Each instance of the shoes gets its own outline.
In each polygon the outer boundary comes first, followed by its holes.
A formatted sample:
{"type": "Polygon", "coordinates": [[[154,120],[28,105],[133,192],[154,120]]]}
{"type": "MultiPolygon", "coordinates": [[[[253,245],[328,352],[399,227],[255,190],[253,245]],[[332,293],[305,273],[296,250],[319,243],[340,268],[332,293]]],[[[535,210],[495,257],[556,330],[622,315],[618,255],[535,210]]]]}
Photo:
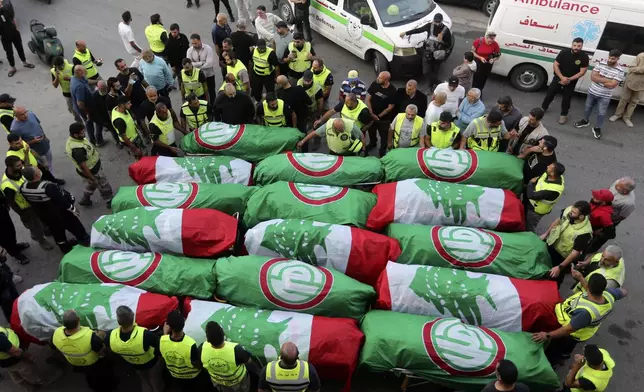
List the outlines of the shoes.
{"type": "Polygon", "coordinates": [[[630,119],[628,119],[624,118],[624,121],[629,128],[635,127],[634,126],[634,125],[630,119]]]}
{"type": "Polygon", "coordinates": [[[110,200],[111,201],[107,201],[106,204],[106,208],[111,210],[112,208],[112,201],[110,200]]]}
{"type": "Polygon", "coordinates": [[[576,122],[575,122],[574,126],[577,128],[582,128],[587,127],[590,125],[589,121],[582,119],[576,122]]]}
{"type": "Polygon", "coordinates": [[[23,62],[23,66],[26,68],[29,68],[32,69],[36,67],[32,64],[27,62],[23,62]]]}
{"type": "Polygon", "coordinates": [[[365,151],[367,151],[367,152],[377,147],[377,143],[369,143],[366,147],[365,151]]]}
{"type": "Polygon", "coordinates": [[[614,122],[621,118],[621,116],[615,115],[614,115],[609,118],[610,123],[611,122],[614,122]]]}
{"type": "Polygon", "coordinates": [[[558,122],[558,123],[562,125],[566,123],[567,121],[567,116],[561,115],[560,116],[558,122]]]}
{"type": "Polygon", "coordinates": [[[596,139],[601,139],[601,128],[593,127],[592,129],[593,137],[596,139]]]}
{"type": "Polygon", "coordinates": [[[24,265],[29,264],[30,260],[29,259],[26,255],[22,254],[21,254],[15,259],[17,260],[19,264],[24,265]]]}
{"type": "Polygon", "coordinates": [[[19,242],[21,243],[17,243],[17,248],[20,250],[18,251],[22,251],[30,247],[30,244],[25,242],[19,242]]]}
{"type": "Polygon", "coordinates": [[[101,147],[105,146],[107,143],[107,141],[103,140],[101,141],[96,143],[96,147],[100,148],[101,147]]]}
{"type": "Polygon", "coordinates": [[[54,182],[59,185],[62,186],[66,184],[66,181],[62,179],[56,179],[54,182]]]}
{"type": "Polygon", "coordinates": [[[53,244],[44,238],[38,241],[38,242],[41,247],[42,248],[46,250],[51,250],[54,248],[53,244]]]}
{"type": "Polygon", "coordinates": [[[189,2],[186,4],[186,8],[191,8],[193,4],[191,3],[193,2],[189,2]]]}
{"type": "Polygon", "coordinates": [[[23,278],[21,276],[14,274],[13,273],[12,280],[14,284],[18,284],[23,282],[23,278]]]}
{"type": "Polygon", "coordinates": [[[199,0],[196,0],[195,3],[196,7],[199,8],[200,8],[200,4],[199,0]]]}
{"type": "Polygon", "coordinates": [[[89,195],[86,194],[85,193],[79,202],[79,205],[87,207],[92,205],[93,203],[89,195]]]}

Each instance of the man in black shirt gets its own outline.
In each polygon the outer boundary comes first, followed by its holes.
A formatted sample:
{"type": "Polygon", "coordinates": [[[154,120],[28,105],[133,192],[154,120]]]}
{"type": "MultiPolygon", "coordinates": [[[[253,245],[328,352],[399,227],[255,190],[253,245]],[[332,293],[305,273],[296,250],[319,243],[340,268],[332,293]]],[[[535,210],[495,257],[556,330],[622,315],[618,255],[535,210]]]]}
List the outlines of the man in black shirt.
{"type": "Polygon", "coordinates": [[[390,83],[391,75],[389,72],[381,72],[376,79],[367,90],[368,94],[366,102],[370,112],[378,118],[369,129],[369,143],[365,150],[369,151],[377,146],[377,139],[376,132],[380,137],[380,142],[379,157],[384,156],[386,152],[389,128],[390,124],[397,113],[395,113],[396,95],[397,89],[390,83]]]}
{"type": "Polygon", "coordinates": [[[590,375],[586,377],[587,371],[592,369],[593,376],[592,379],[602,382],[609,382],[613,374],[613,370],[615,363],[610,356],[607,351],[600,349],[597,345],[591,344],[585,344],[583,355],[577,353],[574,357],[574,361],[565,379],[564,384],[567,392],[570,392],[573,388],[578,391],[591,391],[604,390],[603,386],[598,386],[590,379],[590,375]],[[599,372],[603,373],[601,376],[599,372]]]}
{"type": "Polygon", "coordinates": [[[257,46],[252,53],[252,64],[250,64],[248,68],[250,72],[251,84],[251,94],[256,101],[260,101],[265,88],[266,93],[274,92],[275,88],[275,76],[279,69],[280,65],[275,51],[271,49],[267,57],[264,61],[263,57],[268,49],[265,39],[259,39],[257,42],[257,46]]]}
{"type": "Polygon", "coordinates": [[[110,122],[106,106],[106,100],[109,90],[106,81],[101,79],[97,83],[97,89],[92,94],[92,106],[90,107],[91,115],[91,119],[94,124],[94,131],[97,136],[97,141],[99,140],[98,136],[100,133],[102,143],[97,143],[97,148],[102,146],[107,142],[102,139],[102,134],[104,127],[110,128],[110,122]]]}
{"type": "Polygon", "coordinates": [[[150,135],[149,127],[146,123],[146,118],[148,122],[152,120],[156,110],[156,105],[160,103],[164,104],[173,120],[173,121],[178,127],[177,129],[182,132],[186,128],[181,127],[180,123],[175,111],[173,110],[170,98],[159,95],[155,87],[149,86],[145,89],[146,99],[140,104],[138,114],[137,121],[144,134],[150,135]]]}
{"type": "Polygon", "coordinates": [[[280,75],[277,79],[277,84],[281,87],[277,92],[278,98],[283,100],[295,113],[297,117],[297,127],[302,133],[306,134],[306,127],[308,120],[309,107],[312,103],[312,101],[302,86],[292,86],[286,76],[280,75]]]}
{"type": "Polygon", "coordinates": [[[145,90],[148,86],[148,85],[139,69],[128,67],[123,59],[117,59],[114,64],[119,73],[116,77],[120,84],[122,92],[129,98],[133,108],[134,115],[138,118],[138,111],[140,106],[146,99],[146,94],[145,90]]]}
{"type": "Polygon", "coordinates": [[[295,112],[288,104],[277,98],[277,96],[273,93],[268,93],[263,101],[257,103],[256,116],[261,125],[269,127],[289,127],[297,128],[297,116],[295,112]],[[278,111],[280,100],[283,104],[283,110],[282,115],[284,118],[284,125],[271,125],[265,115],[264,102],[270,111],[278,111]]]}
{"type": "Polygon", "coordinates": [[[180,32],[180,26],[176,23],[170,24],[170,34],[166,43],[165,55],[176,77],[180,79],[181,63],[186,56],[187,51],[190,47],[190,44],[186,35],[180,32]]]}
{"type": "Polygon", "coordinates": [[[4,194],[0,191],[0,248],[4,249],[21,264],[28,264],[30,261],[28,257],[21,252],[26,249],[31,245],[25,242],[17,243],[16,231],[9,210],[9,204],[7,199],[4,194]]]}
{"type": "Polygon", "coordinates": [[[230,39],[231,39],[239,60],[248,68],[251,60],[251,47],[255,46],[257,41],[255,37],[246,31],[247,25],[247,21],[244,19],[240,19],[237,23],[237,31],[230,34],[230,39]]]}
{"type": "MultiPolygon", "coordinates": [[[[0,368],[5,368],[8,372],[16,385],[17,389],[34,390],[41,386],[44,386],[46,382],[41,376],[42,372],[37,369],[34,364],[36,358],[30,353],[26,351],[25,347],[21,341],[21,348],[12,344],[7,335],[14,332],[7,328],[0,328],[0,353],[7,355],[9,358],[0,360],[0,368]]],[[[3,387],[4,390],[9,387],[3,387]]]]}
{"type": "Polygon", "coordinates": [[[33,64],[27,62],[22,42],[22,38],[16,24],[14,11],[12,6],[3,6],[1,1],[0,4],[0,39],[8,61],[10,66],[10,70],[7,76],[12,77],[17,71],[15,63],[13,48],[15,46],[19,57],[25,68],[34,68],[33,64]]]}
{"type": "MultiPolygon", "coordinates": [[[[19,296],[18,290],[15,285],[23,281],[22,277],[14,274],[10,267],[6,264],[7,260],[7,252],[4,248],[0,248],[0,308],[2,311],[6,320],[11,320],[13,309],[13,305],[15,301],[19,296]]],[[[0,353],[8,353],[8,351],[11,347],[6,345],[7,342],[6,337],[1,336],[4,330],[0,329],[0,353]]],[[[12,362],[14,363],[18,361],[11,361],[11,357],[4,359],[0,359],[0,368],[9,366],[12,362]]]]}
{"type": "Polygon", "coordinates": [[[295,11],[295,26],[297,31],[303,34],[306,41],[311,42],[312,38],[309,16],[309,11],[311,4],[311,0],[292,0],[292,3],[294,3],[295,11]]]}
{"type": "Polygon", "coordinates": [[[524,175],[524,183],[526,184],[536,177],[540,177],[546,170],[549,165],[557,161],[555,150],[558,142],[556,138],[547,134],[541,138],[536,146],[525,149],[518,157],[525,160],[523,171],[524,175]]]}
{"type": "Polygon", "coordinates": [[[417,85],[417,81],[412,79],[408,81],[405,88],[397,88],[396,97],[395,101],[397,102],[396,113],[405,113],[407,106],[411,104],[415,105],[418,109],[417,115],[423,118],[425,117],[426,111],[428,104],[428,99],[426,94],[418,90],[417,85]]]}
{"type": "Polygon", "coordinates": [[[526,219],[526,231],[536,232],[538,224],[543,217],[548,214],[563,191],[564,182],[563,175],[565,171],[564,165],[558,162],[552,162],[546,169],[547,175],[542,186],[561,185],[560,191],[546,189],[538,190],[536,188],[539,184],[541,177],[535,177],[526,185],[524,202],[526,219]],[[538,204],[533,205],[533,201],[538,204]],[[543,210],[544,206],[548,208],[543,210]]]}
{"type": "Polygon", "coordinates": [[[108,123],[104,125],[108,128],[108,129],[112,135],[118,148],[122,149],[122,144],[115,129],[114,128],[111,121],[111,115],[113,108],[117,106],[118,97],[122,96],[125,94],[121,91],[121,87],[120,83],[116,77],[110,77],[107,81],[108,92],[105,98],[105,108],[107,112],[108,123]]]}
{"type": "Polygon", "coordinates": [[[571,99],[575,89],[577,81],[585,75],[589,66],[589,58],[587,54],[582,51],[583,43],[583,39],[578,37],[573,40],[572,46],[570,50],[561,50],[555,60],[553,66],[554,76],[551,82],[541,107],[546,111],[558,92],[562,91],[561,114],[560,112],[559,124],[564,124],[567,120],[571,99]]]}
{"type": "Polygon", "coordinates": [[[215,101],[214,114],[214,120],[220,122],[233,125],[248,124],[252,124],[255,116],[255,107],[250,97],[244,92],[236,90],[235,85],[228,83],[224,88],[223,93],[218,95],[215,101]]]}
{"type": "Polygon", "coordinates": [[[484,387],[481,392],[531,392],[525,384],[516,382],[519,376],[517,367],[513,362],[504,359],[499,361],[496,367],[496,376],[497,380],[491,382],[484,387]]]}
{"type": "Polygon", "coordinates": [[[421,27],[400,33],[400,38],[410,35],[423,33],[427,33],[427,38],[423,50],[423,72],[428,78],[430,90],[433,91],[439,82],[438,74],[441,66],[445,59],[445,52],[452,46],[452,37],[450,29],[443,23],[443,15],[440,13],[436,13],[433,18],[433,22],[428,23],[421,27]]]}

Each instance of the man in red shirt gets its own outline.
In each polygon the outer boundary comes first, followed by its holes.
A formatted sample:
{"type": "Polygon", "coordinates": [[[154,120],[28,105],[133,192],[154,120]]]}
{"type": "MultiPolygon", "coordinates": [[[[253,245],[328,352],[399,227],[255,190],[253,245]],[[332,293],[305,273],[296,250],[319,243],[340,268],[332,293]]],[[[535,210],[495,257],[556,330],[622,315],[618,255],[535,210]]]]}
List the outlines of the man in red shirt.
{"type": "Polygon", "coordinates": [[[598,190],[592,190],[592,198],[590,201],[591,210],[590,215],[590,222],[592,226],[594,237],[600,234],[602,230],[613,225],[612,219],[613,209],[612,202],[614,197],[611,191],[607,189],[600,189],[598,190]]]}

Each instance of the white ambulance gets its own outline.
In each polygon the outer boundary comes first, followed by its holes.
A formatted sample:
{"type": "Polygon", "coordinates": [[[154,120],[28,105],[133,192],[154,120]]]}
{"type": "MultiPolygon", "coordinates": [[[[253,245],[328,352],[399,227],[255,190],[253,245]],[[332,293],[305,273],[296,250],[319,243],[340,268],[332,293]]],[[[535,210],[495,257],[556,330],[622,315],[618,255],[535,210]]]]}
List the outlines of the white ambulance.
{"type": "MultiPolygon", "coordinates": [[[[401,38],[399,33],[420,27],[432,21],[435,13],[441,13],[444,18],[444,24],[451,29],[452,23],[447,14],[432,0],[311,0],[310,21],[312,29],[364,60],[373,62],[374,71],[378,73],[382,71],[400,72],[417,74],[422,73],[421,56],[417,50],[422,47],[427,35],[426,33],[401,38]]],[[[287,0],[281,0],[279,5],[280,15],[288,24],[294,23],[294,11],[293,4],[287,0]]],[[[447,52],[448,57],[452,50],[454,39],[452,39],[452,45],[447,52]]]]}
{"type": "MultiPolygon", "coordinates": [[[[502,55],[494,64],[493,73],[509,77],[513,87],[523,91],[535,91],[546,85],[553,78],[553,63],[559,51],[569,49],[574,38],[581,37],[584,41],[583,50],[590,56],[590,68],[585,77],[577,83],[576,91],[586,92],[590,83],[590,70],[602,60],[606,60],[611,49],[620,49],[623,54],[619,63],[625,72],[628,66],[633,64],[638,53],[644,52],[644,0],[501,0],[489,23],[489,30],[496,32],[502,55]]],[[[613,94],[613,98],[620,98],[621,88],[613,94]]]]}

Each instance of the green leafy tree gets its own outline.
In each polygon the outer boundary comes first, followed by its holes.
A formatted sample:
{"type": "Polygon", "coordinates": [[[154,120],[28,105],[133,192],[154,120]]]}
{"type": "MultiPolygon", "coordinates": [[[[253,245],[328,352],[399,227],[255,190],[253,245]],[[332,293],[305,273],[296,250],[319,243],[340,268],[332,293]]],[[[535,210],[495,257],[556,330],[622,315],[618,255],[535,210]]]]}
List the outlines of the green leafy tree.
{"type": "Polygon", "coordinates": [[[93,224],[93,228],[99,232],[110,237],[115,243],[126,244],[132,246],[140,246],[147,250],[149,246],[143,230],[147,227],[151,228],[156,236],[160,239],[160,234],[156,225],[156,219],[163,213],[164,209],[148,209],[144,212],[142,207],[114,214],[104,216],[93,224]],[[141,216],[145,216],[145,222],[142,222],[141,216]],[[150,225],[146,224],[151,221],[150,225]]]}
{"type": "Polygon", "coordinates": [[[484,193],[484,188],[479,186],[464,185],[447,183],[428,180],[420,180],[416,181],[417,187],[431,198],[435,208],[439,208],[441,204],[446,217],[453,217],[454,225],[464,225],[467,221],[467,203],[473,203],[476,213],[480,218],[480,212],[479,199],[484,193]]]}
{"type": "Polygon", "coordinates": [[[222,183],[220,170],[222,167],[227,170],[230,177],[233,177],[233,170],[231,164],[231,159],[227,157],[184,157],[175,160],[177,164],[188,172],[190,176],[200,178],[202,182],[217,184],[222,183]]]}
{"type": "Polygon", "coordinates": [[[488,291],[489,282],[484,274],[473,279],[465,270],[436,267],[419,267],[409,287],[417,295],[433,305],[443,316],[447,310],[453,317],[457,317],[466,320],[468,324],[479,326],[482,322],[481,312],[477,301],[478,296],[484,298],[494,310],[498,309],[488,291]]]}
{"type": "Polygon", "coordinates": [[[53,313],[58,321],[61,325],[64,312],[68,310],[74,310],[79,314],[81,325],[94,329],[98,328],[98,324],[95,311],[96,308],[103,307],[108,317],[112,315],[112,311],[110,303],[110,298],[116,293],[124,287],[121,285],[95,285],[69,284],[54,282],[49,284],[34,295],[34,300],[43,308],[53,313]]]}
{"type": "Polygon", "coordinates": [[[261,245],[278,253],[285,257],[299,260],[316,266],[318,265],[317,256],[315,252],[316,247],[320,246],[327,252],[325,239],[331,233],[330,224],[321,225],[316,224],[312,221],[304,220],[287,219],[273,225],[269,225],[266,229],[261,245]]]}
{"type": "Polygon", "coordinates": [[[223,329],[226,336],[226,340],[243,345],[247,349],[255,356],[265,358],[265,346],[270,346],[274,348],[275,352],[279,353],[281,344],[279,339],[281,334],[285,332],[291,319],[289,318],[279,322],[272,322],[268,320],[272,311],[249,308],[231,307],[226,307],[215,311],[201,326],[205,329],[207,323],[211,321],[217,322],[223,329]]]}

